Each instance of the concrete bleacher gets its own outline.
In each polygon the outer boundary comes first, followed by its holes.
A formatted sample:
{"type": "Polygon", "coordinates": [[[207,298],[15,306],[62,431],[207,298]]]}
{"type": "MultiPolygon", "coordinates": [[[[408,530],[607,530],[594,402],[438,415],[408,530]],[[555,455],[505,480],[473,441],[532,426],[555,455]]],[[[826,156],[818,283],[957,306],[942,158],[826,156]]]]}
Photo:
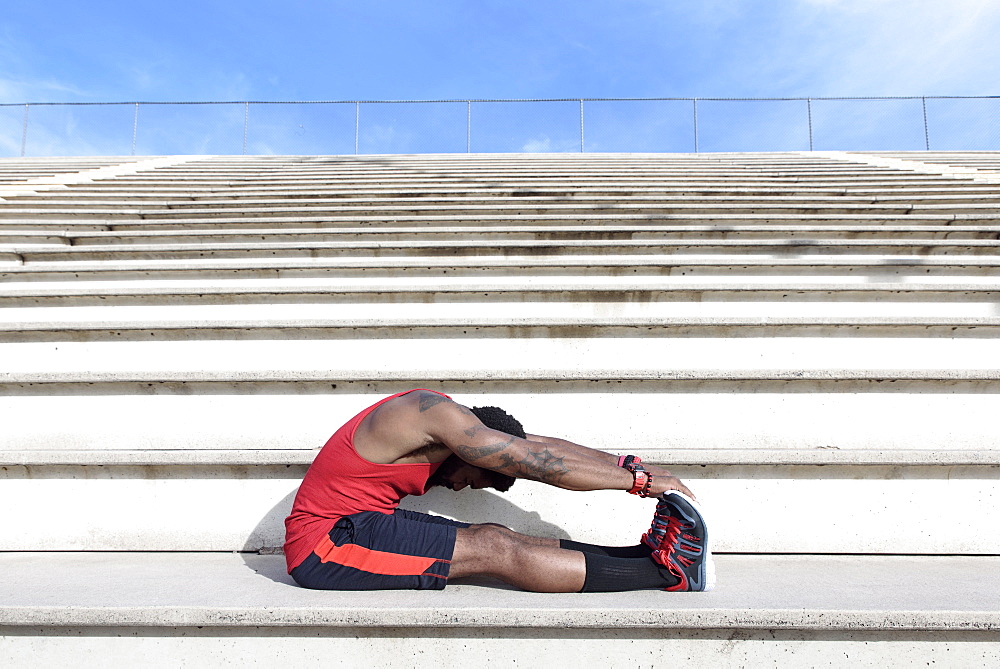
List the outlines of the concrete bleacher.
{"type": "MultiPolygon", "coordinates": [[[[17,663],[99,665],[108,654],[159,666],[254,661],[271,652],[291,661],[347,652],[365,666],[453,666],[475,653],[497,664],[583,662],[590,666],[659,666],[685,659],[697,666],[938,662],[970,666],[1000,661],[1000,458],[994,414],[1000,383],[1000,153],[826,153],[819,154],[481,155],[0,160],[0,498],[6,521],[0,544],[0,649],[17,663]],[[698,594],[537,595],[478,581],[452,585],[442,593],[315,593],[293,587],[283,571],[282,521],[315,450],[347,418],[385,394],[416,387],[437,388],[470,405],[500,404],[533,431],[667,464],[696,491],[707,513],[718,557],[719,589],[698,594]]],[[[521,531],[602,543],[634,543],[648,524],[652,504],[618,492],[570,493],[521,480],[509,493],[435,491],[404,506],[472,521],[502,522],[521,531]]]]}

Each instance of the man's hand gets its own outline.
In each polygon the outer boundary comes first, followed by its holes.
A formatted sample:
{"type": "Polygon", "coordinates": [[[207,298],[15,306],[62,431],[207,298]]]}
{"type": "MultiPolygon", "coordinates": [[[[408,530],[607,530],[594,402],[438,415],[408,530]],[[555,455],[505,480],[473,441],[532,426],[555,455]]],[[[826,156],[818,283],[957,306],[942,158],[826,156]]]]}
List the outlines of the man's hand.
{"type": "Polygon", "coordinates": [[[650,496],[658,496],[666,492],[673,491],[677,491],[693,499],[696,499],[695,495],[684,485],[678,477],[674,476],[666,469],[660,466],[647,464],[644,461],[642,464],[653,479],[650,492],[650,496]]]}

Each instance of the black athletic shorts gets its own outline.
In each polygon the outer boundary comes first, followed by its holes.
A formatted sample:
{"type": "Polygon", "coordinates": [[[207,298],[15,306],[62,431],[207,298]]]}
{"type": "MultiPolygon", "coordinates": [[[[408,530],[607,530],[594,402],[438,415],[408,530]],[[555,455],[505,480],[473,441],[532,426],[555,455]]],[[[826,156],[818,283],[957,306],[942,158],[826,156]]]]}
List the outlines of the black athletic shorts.
{"type": "Polygon", "coordinates": [[[398,509],[391,515],[372,511],[354,514],[341,518],[304,561],[291,571],[291,575],[298,584],[306,588],[334,590],[431,589],[443,589],[446,585],[455,544],[457,528],[469,527],[469,524],[417,512],[398,509]]]}

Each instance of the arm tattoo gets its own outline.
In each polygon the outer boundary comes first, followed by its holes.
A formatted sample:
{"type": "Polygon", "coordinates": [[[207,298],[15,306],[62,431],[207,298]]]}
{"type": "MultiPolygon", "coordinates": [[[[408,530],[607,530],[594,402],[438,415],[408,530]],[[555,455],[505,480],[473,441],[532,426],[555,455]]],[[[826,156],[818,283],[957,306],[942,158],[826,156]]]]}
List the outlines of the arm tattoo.
{"type": "Polygon", "coordinates": [[[530,479],[548,483],[553,483],[570,471],[564,462],[564,457],[557,457],[551,453],[547,447],[543,447],[540,451],[529,451],[523,460],[516,460],[507,453],[500,454],[501,465],[499,469],[512,470],[515,475],[530,479]]]}
{"type": "MultiPolygon", "coordinates": [[[[466,445],[460,445],[456,447],[457,452],[460,457],[467,462],[471,462],[494,454],[504,450],[513,443],[515,437],[510,437],[506,442],[499,442],[479,447],[474,447],[466,445]]],[[[467,435],[471,431],[475,433],[476,430],[466,430],[467,435]]]]}

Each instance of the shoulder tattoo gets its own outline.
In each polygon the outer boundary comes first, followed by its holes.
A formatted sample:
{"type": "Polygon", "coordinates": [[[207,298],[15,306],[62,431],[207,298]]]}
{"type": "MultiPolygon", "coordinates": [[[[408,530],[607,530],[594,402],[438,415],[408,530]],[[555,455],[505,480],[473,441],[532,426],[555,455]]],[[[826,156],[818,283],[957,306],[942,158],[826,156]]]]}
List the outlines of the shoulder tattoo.
{"type": "Polygon", "coordinates": [[[419,398],[419,403],[418,407],[420,412],[424,412],[437,405],[443,402],[447,402],[452,401],[447,398],[439,394],[427,392],[421,392],[419,398]]]}

